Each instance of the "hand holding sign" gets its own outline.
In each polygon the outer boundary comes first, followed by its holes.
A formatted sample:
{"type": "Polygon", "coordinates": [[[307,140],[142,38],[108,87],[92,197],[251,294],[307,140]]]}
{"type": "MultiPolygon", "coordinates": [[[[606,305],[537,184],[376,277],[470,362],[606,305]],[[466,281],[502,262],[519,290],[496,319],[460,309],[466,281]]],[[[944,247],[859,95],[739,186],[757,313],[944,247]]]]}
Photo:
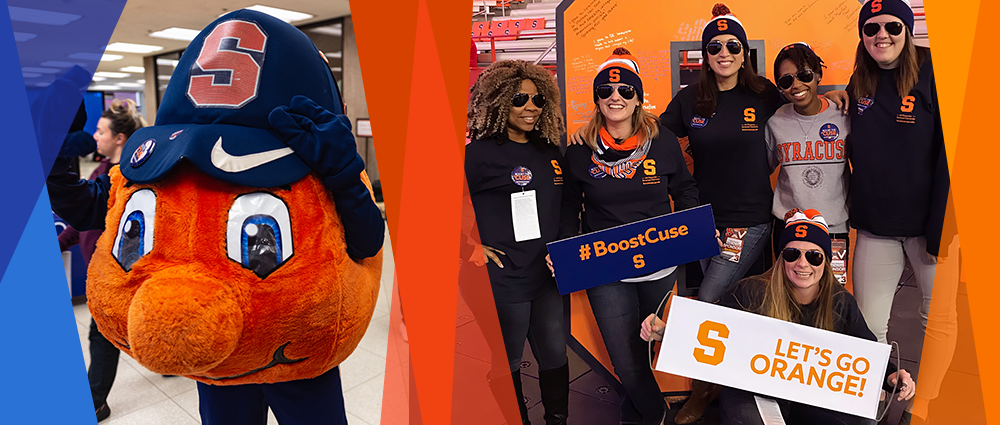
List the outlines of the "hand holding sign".
{"type": "Polygon", "coordinates": [[[898,381],[902,381],[900,387],[897,397],[898,401],[908,400],[914,396],[915,392],[915,384],[910,375],[906,370],[900,370],[889,375],[887,380],[889,384],[896,386],[898,381]]]}
{"type": "Polygon", "coordinates": [[[659,319],[655,313],[652,313],[642,322],[640,330],[640,337],[645,341],[655,340],[660,341],[662,340],[665,326],[665,322],[659,319]]]}

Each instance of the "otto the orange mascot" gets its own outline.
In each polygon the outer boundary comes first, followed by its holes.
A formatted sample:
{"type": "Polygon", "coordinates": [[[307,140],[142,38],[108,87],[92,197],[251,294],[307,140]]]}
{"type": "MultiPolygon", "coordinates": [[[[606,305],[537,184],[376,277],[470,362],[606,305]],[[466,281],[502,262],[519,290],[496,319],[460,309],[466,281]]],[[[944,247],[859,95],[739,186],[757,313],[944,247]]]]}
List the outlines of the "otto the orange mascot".
{"type": "Polygon", "coordinates": [[[202,424],[265,424],[269,406],[281,424],[347,424],[337,366],[355,349],[366,330],[375,305],[380,279],[384,223],[370,192],[369,183],[328,65],[311,41],[299,30],[268,15],[243,9],[223,16],[204,29],[183,54],[166,90],[154,126],[137,130],[125,145],[122,163],[98,181],[80,180],[58,161],[48,181],[54,210],[76,228],[105,228],[90,265],[87,291],[89,307],[102,335],[153,372],[185,376],[198,381],[202,424]]]}

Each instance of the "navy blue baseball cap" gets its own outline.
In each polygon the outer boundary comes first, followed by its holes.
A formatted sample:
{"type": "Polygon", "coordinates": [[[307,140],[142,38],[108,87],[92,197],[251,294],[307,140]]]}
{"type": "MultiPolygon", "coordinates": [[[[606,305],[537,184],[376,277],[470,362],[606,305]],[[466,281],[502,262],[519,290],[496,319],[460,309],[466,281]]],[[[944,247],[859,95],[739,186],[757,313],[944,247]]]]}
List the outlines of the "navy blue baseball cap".
{"type": "Polygon", "coordinates": [[[132,182],[149,183],[160,179],[182,159],[187,159],[200,170],[219,180],[240,185],[260,188],[287,185],[304,177],[311,170],[269,125],[268,114],[277,107],[290,104],[292,97],[302,94],[335,114],[343,114],[341,99],[327,62],[311,40],[297,28],[269,15],[251,10],[239,10],[224,15],[206,27],[190,44],[177,65],[165,92],[154,125],[137,130],[125,144],[120,167],[122,174],[132,182]]]}

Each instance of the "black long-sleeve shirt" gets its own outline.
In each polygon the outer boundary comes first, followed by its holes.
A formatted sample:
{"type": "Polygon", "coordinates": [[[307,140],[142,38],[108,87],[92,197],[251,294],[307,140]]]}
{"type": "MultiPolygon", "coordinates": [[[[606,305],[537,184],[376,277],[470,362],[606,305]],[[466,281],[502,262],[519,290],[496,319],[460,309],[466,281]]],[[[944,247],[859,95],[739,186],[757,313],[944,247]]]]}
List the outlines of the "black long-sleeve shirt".
{"type": "Polygon", "coordinates": [[[543,291],[556,284],[545,262],[546,243],[556,240],[565,173],[558,148],[550,143],[539,149],[538,134],[531,132],[528,136],[534,140],[528,143],[517,143],[508,140],[499,145],[496,139],[475,140],[466,146],[465,171],[481,243],[505,252],[499,257],[505,267],[501,268],[487,261],[487,268],[496,301],[512,303],[528,301],[538,297],[543,291]],[[516,242],[514,233],[511,194],[534,190],[541,238],[516,242]],[[511,174],[516,167],[524,167],[531,171],[531,180],[523,187],[515,184],[511,174]]]}
{"type": "Polygon", "coordinates": [[[927,243],[927,253],[938,255],[946,205],[950,182],[931,58],[929,54],[921,67],[918,82],[905,98],[899,95],[895,80],[895,70],[880,70],[878,86],[874,98],[855,99],[852,84],[847,88],[851,98],[851,132],[845,141],[852,168],[849,197],[850,203],[849,216],[853,227],[881,236],[913,237],[925,236],[927,243]]]}
{"type": "Polygon", "coordinates": [[[577,235],[580,226],[581,208],[585,206],[586,211],[583,215],[583,232],[597,231],[665,214],[671,213],[671,197],[677,210],[688,209],[699,205],[699,190],[688,170],[676,136],[661,125],[658,137],[648,142],[651,146],[645,159],[630,179],[620,179],[609,176],[595,178],[590,174],[592,150],[586,145],[573,145],[567,149],[563,168],[566,176],[560,225],[560,238],[577,235]]]}
{"type": "Polygon", "coordinates": [[[697,182],[701,204],[711,204],[717,227],[748,227],[770,222],[773,196],[770,181],[771,172],[764,135],[765,123],[784,102],[779,91],[767,80],[760,79],[767,84],[763,94],[755,93],[743,85],[718,93],[716,111],[712,117],[700,117],[695,113],[696,86],[688,86],[676,94],[660,117],[662,124],[679,137],[688,137],[694,162],[694,177],[697,182]]]}

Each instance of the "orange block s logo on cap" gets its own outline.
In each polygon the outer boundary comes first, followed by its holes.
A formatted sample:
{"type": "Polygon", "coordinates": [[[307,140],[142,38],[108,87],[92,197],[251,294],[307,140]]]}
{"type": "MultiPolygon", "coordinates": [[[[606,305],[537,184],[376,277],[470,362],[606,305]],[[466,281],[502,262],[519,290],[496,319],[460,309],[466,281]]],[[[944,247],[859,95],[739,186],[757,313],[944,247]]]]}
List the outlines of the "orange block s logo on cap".
{"type": "Polygon", "coordinates": [[[620,70],[618,69],[611,69],[609,72],[609,81],[613,83],[616,83],[621,81],[620,74],[620,70]]]}
{"type": "Polygon", "coordinates": [[[728,23],[726,19],[722,19],[718,21],[717,22],[717,27],[719,31],[726,31],[728,28],[728,23]]]}
{"type": "Polygon", "coordinates": [[[881,11],[882,9],[882,0],[874,0],[870,3],[872,3],[871,8],[871,12],[873,13],[877,13],[881,11]]]}

